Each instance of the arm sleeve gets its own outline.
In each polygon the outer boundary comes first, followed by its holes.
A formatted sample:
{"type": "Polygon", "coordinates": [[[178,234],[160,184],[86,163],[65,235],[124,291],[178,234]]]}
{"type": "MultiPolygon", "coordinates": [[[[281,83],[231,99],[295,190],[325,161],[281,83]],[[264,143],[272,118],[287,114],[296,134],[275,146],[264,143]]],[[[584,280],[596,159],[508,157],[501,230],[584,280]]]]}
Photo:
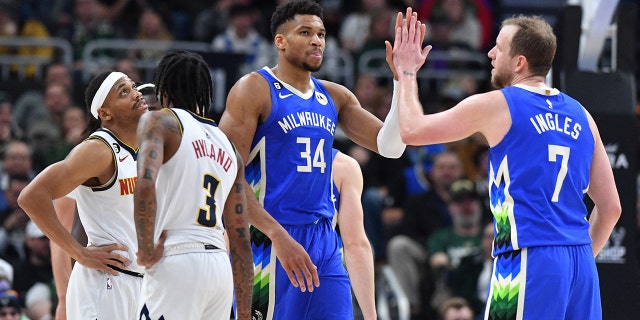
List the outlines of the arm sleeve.
{"type": "Polygon", "coordinates": [[[397,80],[393,81],[394,86],[392,100],[390,110],[386,117],[382,127],[378,133],[377,138],[377,145],[380,156],[381,155],[388,158],[399,158],[403,153],[407,145],[403,143],[400,134],[398,108],[398,99],[396,90],[397,84],[397,80]]]}

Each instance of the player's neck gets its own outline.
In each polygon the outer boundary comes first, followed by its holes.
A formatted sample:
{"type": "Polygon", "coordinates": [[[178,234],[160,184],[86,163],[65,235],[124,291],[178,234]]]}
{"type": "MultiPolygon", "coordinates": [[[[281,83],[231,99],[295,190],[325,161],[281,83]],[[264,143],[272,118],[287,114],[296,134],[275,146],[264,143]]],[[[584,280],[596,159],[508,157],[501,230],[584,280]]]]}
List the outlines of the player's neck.
{"type": "Polygon", "coordinates": [[[300,68],[298,68],[286,63],[282,64],[279,64],[271,70],[277,78],[300,91],[304,93],[310,89],[310,80],[311,72],[300,68]]]}
{"type": "Polygon", "coordinates": [[[126,129],[116,126],[103,127],[112,132],[119,140],[127,145],[136,151],[138,149],[138,145],[136,133],[136,128],[132,128],[126,129]]]}

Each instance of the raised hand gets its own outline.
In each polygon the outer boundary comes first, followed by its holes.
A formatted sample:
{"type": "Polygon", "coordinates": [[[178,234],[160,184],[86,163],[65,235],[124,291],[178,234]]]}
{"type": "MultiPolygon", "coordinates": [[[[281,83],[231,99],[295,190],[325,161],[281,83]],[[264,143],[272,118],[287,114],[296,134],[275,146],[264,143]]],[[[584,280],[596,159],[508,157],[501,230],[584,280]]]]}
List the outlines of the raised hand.
{"type": "Polygon", "coordinates": [[[426,32],[426,26],[419,21],[415,12],[408,6],[406,13],[406,19],[402,19],[402,13],[399,11],[396,21],[396,30],[393,48],[389,42],[385,42],[386,48],[386,60],[394,74],[394,78],[398,78],[398,72],[406,72],[415,75],[425,62],[426,58],[432,47],[429,45],[423,48],[422,45],[426,32]]]}

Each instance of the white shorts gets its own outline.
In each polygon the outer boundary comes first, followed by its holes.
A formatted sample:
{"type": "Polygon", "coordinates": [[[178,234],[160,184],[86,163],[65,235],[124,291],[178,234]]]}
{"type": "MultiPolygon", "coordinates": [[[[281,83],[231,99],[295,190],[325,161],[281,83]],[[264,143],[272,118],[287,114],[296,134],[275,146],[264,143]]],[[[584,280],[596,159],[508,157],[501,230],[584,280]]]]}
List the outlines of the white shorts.
{"type": "Polygon", "coordinates": [[[119,273],[116,277],[102,271],[87,268],[78,263],[75,263],[69,281],[66,297],[67,319],[138,319],[138,300],[143,279],[135,276],[119,273]]]}
{"type": "Polygon", "coordinates": [[[163,256],[158,263],[151,267],[146,269],[141,292],[139,315],[136,319],[151,319],[156,320],[162,317],[167,320],[180,319],[204,319],[208,320],[221,319],[226,320],[230,319],[233,297],[233,277],[229,257],[225,250],[207,248],[201,243],[185,243],[166,247],[163,256]]]}

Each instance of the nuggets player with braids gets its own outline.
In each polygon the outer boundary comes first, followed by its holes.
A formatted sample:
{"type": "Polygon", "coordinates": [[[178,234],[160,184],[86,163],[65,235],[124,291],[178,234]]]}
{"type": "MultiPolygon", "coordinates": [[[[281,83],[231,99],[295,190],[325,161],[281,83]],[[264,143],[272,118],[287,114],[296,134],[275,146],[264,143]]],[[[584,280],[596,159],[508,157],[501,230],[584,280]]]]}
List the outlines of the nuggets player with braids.
{"type": "MultiPolygon", "coordinates": [[[[66,312],[68,319],[137,319],[137,302],[142,282],[142,269],[135,261],[136,240],[133,219],[133,192],[136,180],[136,164],[138,144],[136,137],[136,130],[139,119],[147,110],[147,104],[131,79],[121,72],[105,72],[92,79],[86,90],[86,102],[91,119],[88,131],[92,132],[87,139],[76,146],[65,159],[47,167],[24,189],[19,198],[19,203],[47,237],[77,261],[71,273],[66,294],[66,312]],[[67,230],[56,216],[52,201],[66,195],[75,199],[80,220],[87,234],[90,247],[84,247],[67,230]]],[[[73,221],[72,213],[63,220],[73,221]]],[[[70,263],[67,259],[57,263],[70,263]]]]}
{"type": "Polygon", "coordinates": [[[414,17],[397,30],[392,56],[387,55],[387,60],[394,64],[399,76],[400,122],[403,141],[412,145],[444,143],[462,139],[480,131],[489,145],[489,181],[491,209],[493,213],[495,238],[493,247],[494,265],[484,319],[603,319],[595,257],[606,243],[621,213],[621,206],[608,156],[593,118],[579,102],[545,83],[556,49],[556,38],[550,25],[540,17],[516,16],[503,21],[495,46],[488,53],[492,65],[491,82],[497,90],[471,96],[447,111],[425,115],[418,99],[416,74],[425,61],[431,47],[422,48],[423,25],[414,17]],[[589,213],[583,201],[586,193],[594,203],[594,209],[589,213]]]}
{"type": "Polygon", "coordinates": [[[266,67],[244,76],[235,84],[228,95],[226,109],[221,118],[220,127],[235,144],[246,163],[245,176],[265,210],[300,244],[281,243],[282,235],[275,235],[258,225],[263,216],[251,215],[254,262],[256,267],[253,314],[256,319],[353,319],[350,282],[339,249],[339,239],[331,224],[334,208],[330,200],[332,161],[332,147],[337,125],[355,142],[386,157],[399,158],[405,150],[399,134],[395,95],[389,113],[384,123],[363,108],[353,93],[340,84],[314,78],[310,75],[321,67],[325,45],[325,33],[322,8],[313,0],[290,1],[276,8],[271,19],[271,30],[278,53],[278,64],[274,68],[266,67]],[[299,255],[299,245],[309,254],[299,255]]]}
{"type": "Polygon", "coordinates": [[[163,57],[155,71],[154,80],[162,109],[149,113],[141,118],[137,132],[140,145],[138,164],[138,180],[134,197],[134,217],[138,242],[137,262],[146,268],[142,286],[139,319],[229,319],[235,289],[239,319],[250,319],[250,305],[253,283],[253,270],[248,221],[243,162],[230,141],[211,119],[204,117],[214,96],[209,67],[200,55],[182,50],[173,50],[163,57]],[[226,250],[225,231],[228,236],[230,252],[226,250]]]}

